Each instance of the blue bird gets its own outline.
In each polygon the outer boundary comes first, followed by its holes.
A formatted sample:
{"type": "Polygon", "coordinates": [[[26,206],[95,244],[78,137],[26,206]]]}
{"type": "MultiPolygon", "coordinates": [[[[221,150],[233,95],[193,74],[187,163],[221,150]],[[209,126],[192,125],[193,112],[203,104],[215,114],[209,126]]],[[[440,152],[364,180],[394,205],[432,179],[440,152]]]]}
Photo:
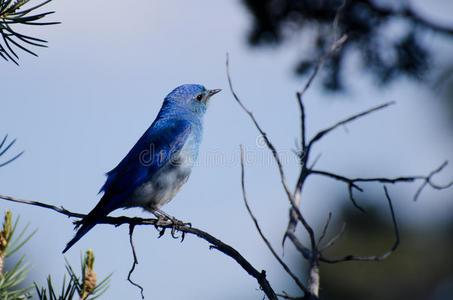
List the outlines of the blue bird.
{"type": "Polygon", "coordinates": [[[100,221],[111,212],[120,208],[140,207],[157,215],[166,215],[159,209],[171,200],[178,192],[187,180],[198,154],[199,145],[201,141],[203,128],[203,119],[210,97],[222,90],[218,89],[208,90],[199,84],[186,84],[176,88],[166,96],[156,119],[125,157],[116,167],[107,173],[107,179],[100,191],[104,193],[100,201],[90,213],[82,219],[79,225],[81,225],[73,239],[69,242],[63,251],[64,254],[71,247],[100,221]]]}

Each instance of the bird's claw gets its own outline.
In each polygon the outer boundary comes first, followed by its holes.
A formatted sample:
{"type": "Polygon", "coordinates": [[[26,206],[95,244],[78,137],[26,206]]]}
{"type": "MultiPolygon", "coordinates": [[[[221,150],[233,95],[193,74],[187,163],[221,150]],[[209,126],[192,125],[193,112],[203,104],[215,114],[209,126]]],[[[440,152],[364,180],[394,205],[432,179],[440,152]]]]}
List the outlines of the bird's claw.
{"type": "Polygon", "coordinates": [[[158,238],[161,238],[165,233],[166,228],[164,227],[160,230],[158,238]]]}
{"type": "Polygon", "coordinates": [[[185,237],[185,232],[181,231],[181,235],[179,236],[176,234],[179,229],[180,232],[180,228],[184,227],[188,226],[187,227],[191,228],[192,226],[193,225],[189,222],[186,223],[174,218],[171,219],[172,224],[171,229],[172,227],[171,234],[174,239],[182,238],[181,239],[181,241],[182,243],[185,237]]]}
{"type": "Polygon", "coordinates": [[[178,235],[177,237],[176,232],[179,228],[179,226],[177,225],[173,225],[171,230],[171,234],[174,239],[178,239],[178,235]]]}

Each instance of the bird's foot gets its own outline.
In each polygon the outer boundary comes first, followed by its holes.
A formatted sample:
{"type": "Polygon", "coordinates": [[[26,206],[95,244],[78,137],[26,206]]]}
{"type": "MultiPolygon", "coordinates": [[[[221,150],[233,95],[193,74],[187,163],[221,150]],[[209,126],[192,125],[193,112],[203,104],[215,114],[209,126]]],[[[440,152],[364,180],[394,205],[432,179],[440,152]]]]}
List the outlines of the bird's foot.
{"type": "MultiPolygon", "coordinates": [[[[160,209],[156,209],[151,212],[158,218],[158,219],[155,224],[156,230],[158,226],[162,226],[169,225],[165,223],[167,222],[171,222],[171,234],[173,238],[177,239],[181,237],[181,243],[184,239],[185,233],[181,231],[181,236],[178,236],[176,233],[182,227],[192,227],[192,224],[190,222],[186,223],[177,219],[174,217],[167,214],[161,210],[160,209]]],[[[159,238],[164,235],[165,231],[167,227],[162,227],[159,234],[159,238]]]]}
{"type": "Polygon", "coordinates": [[[156,222],[160,222],[161,225],[164,225],[161,223],[168,221],[172,223],[173,225],[182,226],[187,226],[191,227],[191,223],[184,223],[184,222],[179,220],[174,217],[169,215],[163,211],[159,209],[155,209],[151,212],[158,218],[158,221],[156,222]]]}

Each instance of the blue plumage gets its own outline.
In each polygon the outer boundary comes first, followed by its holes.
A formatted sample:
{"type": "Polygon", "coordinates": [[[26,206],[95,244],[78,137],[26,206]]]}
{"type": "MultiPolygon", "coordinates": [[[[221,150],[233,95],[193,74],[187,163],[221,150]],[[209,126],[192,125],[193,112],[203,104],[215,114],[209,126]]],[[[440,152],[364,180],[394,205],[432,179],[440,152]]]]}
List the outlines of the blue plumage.
{"type": "Polygon", "coordinates": [[[163,103],[162,107],[153,123],[119,164],[113,169],[107,173],[107,179],[100,191],[104,193],[101,199],[94,209],[81,221],[81,226],[74,237],[67,245],[63,252],[65,252],[100,221],[111,212],[119,208],[140,207],[152,212],[169,202],[176,194],[187,180],[198,154],[198,150],[202,135],[203,125],[202,120],[210,97],[221,90],[208,90],[201,85],[187,84],[178,87],[168,94],[163,103]]]}

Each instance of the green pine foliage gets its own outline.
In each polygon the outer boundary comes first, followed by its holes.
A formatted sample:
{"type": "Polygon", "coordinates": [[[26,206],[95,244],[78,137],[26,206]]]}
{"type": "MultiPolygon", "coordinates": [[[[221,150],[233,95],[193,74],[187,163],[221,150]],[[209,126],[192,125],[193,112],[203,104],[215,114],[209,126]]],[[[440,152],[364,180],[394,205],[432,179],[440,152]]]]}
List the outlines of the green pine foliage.
{"type": "Polygon", "coordinates": [[[78,299],[83,300],[92,300],[99,297],[108,289],[110,278],[112,274],[110,274],[104,279],[101,282],[97,283],[97,279],[96,272],[94,272],[94,254],[91,249],[86,251],[85,255],[81,257],[81,271],[82,275],[80,278],[66,259],[66,269],[69,279],[64,276],[62,287],[59,291],[55,289],[50,274],[47,279],[47,287],[40,287],[35,281],[35,289],[39,300],[69,300],[73,299],[77,292],[78,299]]]}
{"type": "Polygon", "coordinates": [[[12,218],[12,211],[6,211],[4,220],[3,227],[0,231],[0,300],[19,300],[31,298],[31,292],[32,286],[18,289],[16,289],[24,280],[30,268],[27,262],[25,262],[25,255],[18,261],[12,269],[3,271],[5,258],[7,258],[19,250],[36,232],[36,230],[29,234],[25,235],[28,229],[29,225],[28,223],[21,232],[15,237],[17,226],[20,218],[18,217],[13,223],[12,218]]]}
{"type": "MultiPolygon", "coordinates": [[[[18,216],[13,222],[12,211],[6,211],[3,226],[0,230],[0,300],[19,300],[28,299],[32,297],[33,286],[18,288],[24,281],[31,267],[25,260],[25,255],[21,257],[11,270],[4,270],[4,263],[7,258],[21,249],[36,232],[36,230],[28,234],[29,223],[28,223],[16,237],[15,235],[19,220],[18,216]]],[[[66,269],[68,276],[64,276],[61,287],[57,288],[49,274],[45,287],[40,286],[34,281],[34,290],[38,299],[43,300],[70,300],[74,299],[85,300],[92,300],[101,296],[108,288],[111,274],[98,283],[96,272],[94,270],[94,254],[92,250],[87,250],[85,255],[81,256],[81,277],[77,274],[66,259],[66,269]]]]}
{"type": "Polygon", "coordinates": [[[17,66],[19,55],[15,52],[19,49],[35,56],[38,55],[28,48],[32,46],[41,47],[47,47],[47,41],[20,33],[16,29],[16,25],[32,25],[37,26],[59,24],[59,22],[40,22],[41,19],[55,12],[49,12],[39,13],[34,12],[52,1],[48,0],[35,5],[26,5],[32,0],[0,0],[0,55],[3,59],[13,61],[17,66]]]}

